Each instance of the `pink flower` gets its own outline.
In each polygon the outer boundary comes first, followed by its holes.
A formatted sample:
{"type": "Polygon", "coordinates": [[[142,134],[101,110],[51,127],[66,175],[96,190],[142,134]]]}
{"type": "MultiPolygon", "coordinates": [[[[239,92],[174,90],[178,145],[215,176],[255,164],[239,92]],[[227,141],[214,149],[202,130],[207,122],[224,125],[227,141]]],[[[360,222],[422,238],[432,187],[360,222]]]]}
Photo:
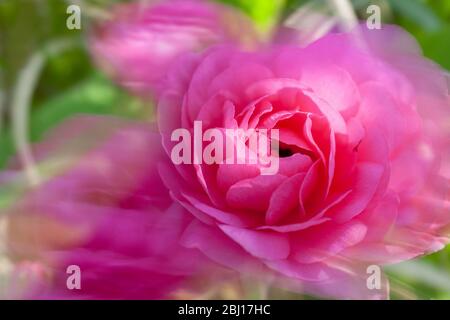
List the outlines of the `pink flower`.
{"type": "Polygon", "coordinates": [[[42,144],[37,147],[37,154],[42,165],[52,169],[53,175],[38,188],[25,194],[10,208],[9,227],[9,254],[16,260],[39,262],[48,272],[47,281],[41,277],[30,280],[30,287],[22,298],[66,299],[70,298],[105,299],[158,299],[168,297],[175,289],[186,288],[186,281],[206,268],[206,263],[196,250],[186,249],[179,245],[180,234],[193,219],[180,205],[171,201],[168,190],[163,187],[156,169],[161,155],[160,136],[147,125],[132,123],[100,117],[80,117],[63,124],[42,144]],[[81,290],[69,290],[66,284],[69,275],[66,271],[70,265],[79,266],[81,290]],[[68,138],[71,145],[66,145],[68,138]]]}
{"type": "MultiPolygon", "coordinates": [[[[372,290],[367,286],[367,266],[394,263],[441,249],[448,241],[449,221],[449,93],[441,70],[422,56],[415,42],[401,30],[391,27],[372,31],[358,29],[351,33],[330,34],[303,48],[294,44],[266,46],[255,51],[242,51],[242,42],[222,19],[230,10],[204,1],[175,0],[146,7],[128,6],[113,19],[97,29],[92,42],[95,58],[124,86],[143,95],[152,94],[157,100],[159,133],[150,126],[107,119],[74,121],[38,147],[36,153],[42,170],[57,169],[57,173],[37,188],[27,192],[12,206],[9,221],[9,246],[12,257],[38,262],[40,297],[129,298],[165,298],[211,266],[210,262],[298,290],[322,296],[353,298],[382,298],[388,295],[388,283],[383,276],[380,289],[372,290]],[[171,157],[173,148],[172,133],[179,128],[192,132],[198,122],[206,129],[278,130],[279,152],[270,156],[280,162],[276,174],[265,175],[261,164],[173,164],[171,157]],[[66,287],[68,265],[80,266],[83,277],[82,291],[68,291],[66,287]],[[42,266],[49,270],[51,283],[46,283],[42,266]]],[[[15,182],[15,174],[0,176],[1,183],[15,182]]],[[[241,23],[239,16],[230,20],[241,23]]]]}
{"type": "Polygon", "coordinates": [[[269,269],[276,279],[315,294],[353,298],[386,296],[387,286],[384,282],[381,290],[367,290],[367,265],[394,263],[441,249],[448,240],[444,233],[450,220],[448,178],[440,169],[440,163],[448,161],[449,96],[441,69],[422,57],[414,41],[402,31],[392,26],[380,30],[328,35],[306,47],[280,46],[253,52],[243,52],[230,46],[216,47],[203,54],[187,55],[179,59],[168,74],[158,103],[159,123],[165,148],[169,156],[175,143],[171,141],[171,133],[178,128],[192,129],[194,121],[202,121],[203,128],[278,129],[280,134],[280,168],[276,175],[262,175],[259,165],[244,164],[182,165],[161,167],[161,176],[177,201],[191,213],[194,219],[183,233],[182,241],[186,247],[198,249],[212,260],[244,272],[267,274],[269,269]]]}
{"type": "Polygon", "coordinates": [[[176,57],[186,52],[200,51],[213,44],[220,43],[254,43],[255,37],[251,23],[242,15],[228,7],[215,3],[202,0],[172,0],[170,1],[154,1],[150,4],[142,4],[136,3],[116,7],[112,14],[112,19],[98,26],[95,31],[91,43],[91,47],[95,58],[99,65],[115,78],[124,86],[142,95],[147,96],[157,88],[159,80],[164,76],[167,68],[176,57]]]}

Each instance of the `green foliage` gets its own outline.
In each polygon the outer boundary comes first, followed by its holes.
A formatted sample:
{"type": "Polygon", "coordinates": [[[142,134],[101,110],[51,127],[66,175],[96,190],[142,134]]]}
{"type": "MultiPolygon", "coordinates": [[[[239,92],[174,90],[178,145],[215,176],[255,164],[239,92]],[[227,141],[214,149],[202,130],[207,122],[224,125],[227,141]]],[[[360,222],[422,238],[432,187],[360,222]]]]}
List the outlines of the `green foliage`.
{"type": "Polygon", "coordinates": [[[431,31],[435,31],[440,28],[442,23],[440,19],[433,9],[426,5],[423,1],[417,0],[390,0],[389,2],[392,8],[400,13],[404,17],[410,20],[414,23],[418,25],[422,30],[431,31]]]}
{"type": "Polygon", "coordinates": [[[221,2],[227,3],[239,8],[244,12],[250,16],[263,31],[266,31],[276,23],[283,8],[286,0],[260,0],[256,1],[252,0],[218,0],[221,2]]]}
{"type": "Polygon", "coordinates": [[[395,20],[393,22],[401,25],[414,35],[419,42],[426,56],[430,58],[448,70],[450,69],[450,0],[443,0],[439,1],[429,0],[389,0],[395,15],[395,20]]]}
{"type": "MultiPolygon", "coordinates": [[[[84,34],[78,30],[67,30],[66,25],[66,12],[67,4],[61,0],[47,0],[43,1],[23,0],[5,0],[0,2],[0,37],[1,41],[0,50],[4,71],[4,82],[7,90],[14,85],[18,73],[32,53],[39,49],[51,40],[64,38],[81,39],[84,34]]],[[[46,71],[40,81],[40,85],[53,86],[52,93],[63,90],[86,75],[90,68],[85,50],[78,50],[69,54],[64,54],[64,64],[73,71],[67,79],[67,74],[55,73],[51,65],[46,71]]],[[[42,92],[38,90],[38,98],[42,92]]]]}
{"type": "MultiPolygon", "coordinates": [[[[29,133],[31,141],[39,141],[47,130],[62,122],[66,118],[79,114],[89,114],[112,115],[129,118],[134,118],[143,120],[150,119],[151,115],[152,107],[129,95],[122,90],[118,90],[116,86],[102,76],[95,74],[93,76],[82,82],[72,87],[71,89],[56,95],[45,102],[34,106],[30,119],[30,124],[29,133]]],[[[12,141],[11,133],[7,132],[6,134],[0,137],[0,167],[4,166],[9,157],[14,154],[14,147],[12,141]]]]}

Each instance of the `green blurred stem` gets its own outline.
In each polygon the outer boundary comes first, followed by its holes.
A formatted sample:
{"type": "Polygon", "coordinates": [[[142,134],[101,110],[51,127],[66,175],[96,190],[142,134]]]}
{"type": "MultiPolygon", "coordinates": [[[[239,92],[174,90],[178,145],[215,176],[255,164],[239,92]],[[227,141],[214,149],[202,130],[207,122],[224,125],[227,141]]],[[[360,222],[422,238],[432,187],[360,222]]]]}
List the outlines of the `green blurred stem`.
{"type": "Polygon", "coordinates": [[[271,283],[270,282],[266,282],[262,281],[259,284],[258,291],[259,299],[262,300],[267,300],[271,297],[269,295],[270,293],[270,287],[271,283]]]}
{"type": "Polygon", "coordinates": [[[99,7],[88,4],[86,1],[82,0],[65,0],[68,6],[69,5],[76,5],[80,7],[82,17],[86,17],[91,18],[97,20],[103,20],[111,18],[111,14],[106,10],[99,7]]]}
{"type": "Polygon", "coordinates": [[[329,0],[331,5],[336,11],[337,12],[337,16],[341,25],[344,29],[346,31],[352,30],[358,23],[358,19],[353,9],[352,3],[348,0],[329,0]]]}
{"type": "Polygon", "coordinates": [[[4,92],[0,87],[0,137],[2,136],[4,127],[4,119],[5,113],[4,115],[5,109],[5,96],[4,92]]]}
{"type": "Polygon", "coordinates": [[[38,51],[33,54],[23,68],[19,72],[16,84],[13,90],[10,109],[13,138],[19,158],[21,162],[30,185],[35,186],[39,184],[40,178],[32,153],[28,138],[28,134],[29,112],[32,101],[32,97],[42,70],[49,55],[53,55],[73,46],[74,41],[64,39],[53,41],[44,46],[43,50],[38,51]]]}

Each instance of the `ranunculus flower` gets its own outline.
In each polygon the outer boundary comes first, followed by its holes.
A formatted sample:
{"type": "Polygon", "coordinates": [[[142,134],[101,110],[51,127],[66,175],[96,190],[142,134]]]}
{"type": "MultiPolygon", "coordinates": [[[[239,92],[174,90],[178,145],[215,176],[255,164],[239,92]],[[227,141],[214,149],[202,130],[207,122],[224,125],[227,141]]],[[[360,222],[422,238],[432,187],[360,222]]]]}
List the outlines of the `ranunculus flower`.
{"type": "Polygon", "coordinates": [[[153,1],[149,3],[135,3],[117,6],[113,11],[111,19],[98,25],[95,29],[91,42],[92,51],[98,64],[117,80],[122,85],[142,95],[147,96],[156,90],[168,67],[175,58],[184,53],[194,51],[200,51],[211,45],[219,43],[239,43],[245,45],[251,45],[256,39],[252,26],[248,19],[231,8],[220,4],[203,0],[170,0],[168,1],[153,1]]]}
{"type": "Polygon", "coordinates": [[[171,142],[171,133],[178,128],[192,129],[194,121],[202,121],[203,128],[279,129],[280,167],[276,175],[261,175],[261,166],[248,164],[205,164],[160,166],[161,176],[176,200],[195,217],[183,234],[182,241],[186,247],[198,249],[214,261],[245,272],[268,274],[292,286],[302,285],[304,290],[317,294],[353,298],[386,296],[387,286],[384,282],[381,290],[370,290],[366,287],[367,265],[394,263],[441,249],[448,239],[445,234],[450,218],[448,195],[448,178],[440,169],[440,163],[448,161],[449,96],[442,72],[437,66],[423,58],[415,42],[404,32],[394,27],[386,27],[372,31],[360,29],[352,33],[330,34],[304,48],[293,46],[278,46],[247,53],[229,46],[215,47],[203,54],[187,55],[180,59],[168,74],[158,104],[159,127],[163,135],[163,142],[169,157],[175,142],[171,142]]]}
{"type": "MultiPolygon", "coordinates": [[[[193,276],[210,267],[211,262],[305,292],[324,296],[354,298],[384,298],[388,292],[388,284],[383,276],[380,289],[367,287],[367,266],[394,263],[438,250],[448,241],[450,216],[449,203],[449,92],[441,69],[423,57],[415,42],[399,28],[389,27],[372,31],[358,29],[351,33],[332,33],[305,47],[282,44],[264,46],[255,51],[242,51],[241,36],[247,34],[245,20],[219,5],[195,0],[175,0],[148,6],[130,5],[113,15],[113,19],[96,28],[91,44],[97,61],[108,69],[121,84],[140,94],[156,98],[160,136],[152,127],[134,123],[85,120],[68,124],[36,149],[40,171],[59,171],[38,187],[23,194],[9,210],[9,252],[13,258],[27,261],[24,268],[38,273],[39,297],[130,298],[166,298],[193,276]],[[265,175],[261,164],[175,164],[170,159],[174,145],[172,132],[184,128],[192,133],[198,121],[206,129],[278,130],[279,150],[270,156],[280,162],[278,172],[265,175]],[[82,272],[82,291],[69,291],[66,287],[68,265],[78,265],[82,272]],[[222,20],[230,13],[229,24],[222,20]],[[47,270],[51,281],[46,282],[47,270]]],[[[2,184],[16,182],[16,175],[10,172],[0,177],[2,184]]]]}
{"type": "Polygon", "coordinates": [[[185,281],[207,266],[197,251],[179,246],[180,235],[192,219],[180,205],[171,201],[168,190],[163,187],[156,169],[161,154],[160,135],[146,125],[100,117],[81,117],[62,124],[52,135],[36,148],[41,173],[51,172],[53,176],[44,181],[39,187],[24,194],[9,208],[8,233],[9,256],[16,261],[31,261],[45,267],[47,280],[41,277],[28,278],[29,289],[22,289],[23,298],[65,299],[72,298],[99,299],[156,299],[168,297],[174,290],[187,287],[185,281]],[[79,266],[81,290],[69,290],[65,282],[71,274],[65,273],[70,265],[79,266]]]}

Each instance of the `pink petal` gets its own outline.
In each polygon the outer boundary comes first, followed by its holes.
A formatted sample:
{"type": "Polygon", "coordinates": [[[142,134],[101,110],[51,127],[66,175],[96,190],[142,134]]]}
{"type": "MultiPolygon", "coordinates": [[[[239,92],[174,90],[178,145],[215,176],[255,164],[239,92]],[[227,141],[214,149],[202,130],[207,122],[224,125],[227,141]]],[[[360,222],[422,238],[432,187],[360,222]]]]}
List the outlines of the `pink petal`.
{"type": "Polygon", "coordinates": [[[305,176],[305,173],[299,173],[287,179],[279,185],[272,195],[270,199],[269,207],[266,213],[266,223],[270,225],[276,224],[284,218],[294,209],[298,207],[298,193],[302,182],[305,176]]]}
{"type": "Polygon", "coordinates": [[[289,255],[290,249],[289,241],[287,236],[277,233],[269,231],[257,231],[229,226],[223,225],[219,225],[220,229],[228,236],[240,245],[248,252],[254,256],[263,259],[271,260],[284,259],[289,255]]]}
{"type": "Polygon", "coordinates": [[[234,208],[247,209],[259,211],[265,211],[268,207],[271,195],[274,191],[286,178],[285,176],[277,174],[275,175],[263,175],[253,178],[240,181],[230,187],[226,195],[227,203],[234,208]]]}
{"type": "Polygon", "coordinates": [[[369,203],[377,190],[381,178],[385,168],[381,165],[373,163],[359,163],[356,168],[355,181],[352,187],[353,191],[348,195],[346,199],[334,208],[331,213],[333,220],[340,222],[348,221],[363,211],[369,203]]]}

